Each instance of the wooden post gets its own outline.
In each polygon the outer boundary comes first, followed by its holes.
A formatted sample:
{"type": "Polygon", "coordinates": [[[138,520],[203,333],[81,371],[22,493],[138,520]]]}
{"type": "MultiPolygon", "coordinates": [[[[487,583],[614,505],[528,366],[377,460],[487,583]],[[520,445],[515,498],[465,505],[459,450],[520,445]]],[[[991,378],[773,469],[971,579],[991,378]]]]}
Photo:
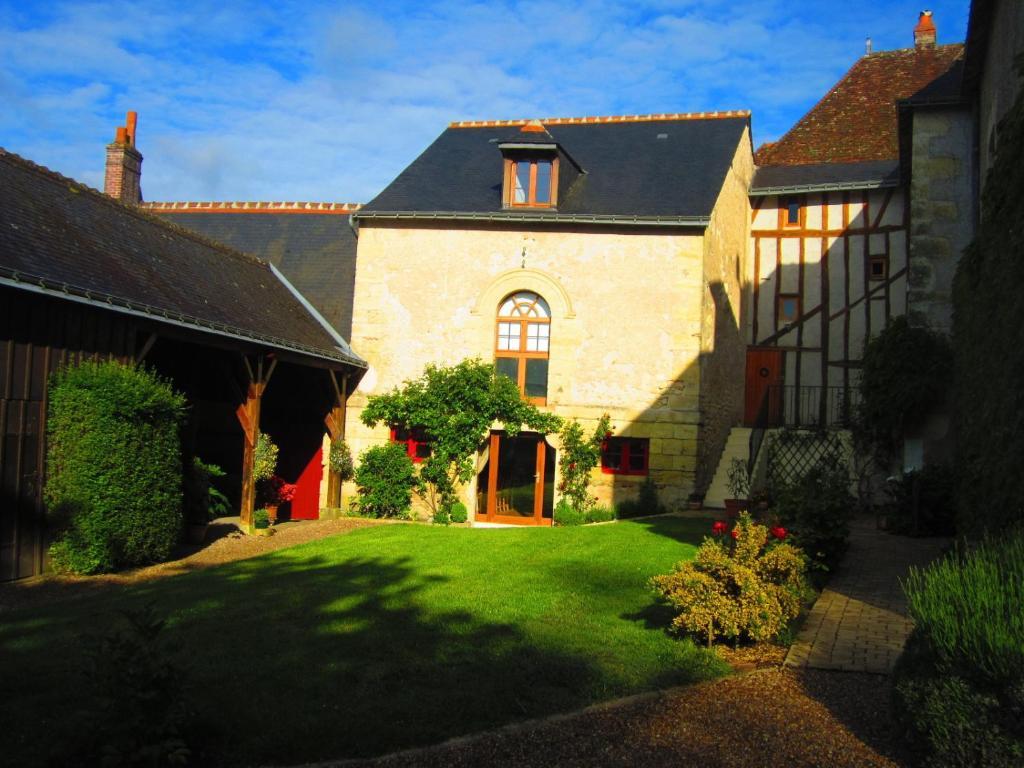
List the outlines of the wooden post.
{"type": "Polygon", "coordinates": [[[249,379],[248,387],[240,405],[236,409],[236,415],[244,433],[244,446],[242,466],[242,482],[240,512],[241,526],[246,533],[252,532],[253,516],[255,510],[256,492],[254,473],[255,452],[259,434],[261,405],[262,397],[277,364],[277,359],[272,359],[268,368],[264,372],[264,359],[261,354],[257,359],[257,366],[255,371],[246,356],[242,357],[249,379]]]}
{"type": "MultiPolygon", "coordinates": [[[[344,438],[345,432],[346,406],[348,378],[348,374],[342,375],[340,386],[336,372],[328,371],[334,394],[334,404],[324,420],[332,445],[336,441],[344,438]]],[[[340,475],[332,469],[328,460],[327,506],[337,508],[342,505],[342,481],[340,475]]]]}

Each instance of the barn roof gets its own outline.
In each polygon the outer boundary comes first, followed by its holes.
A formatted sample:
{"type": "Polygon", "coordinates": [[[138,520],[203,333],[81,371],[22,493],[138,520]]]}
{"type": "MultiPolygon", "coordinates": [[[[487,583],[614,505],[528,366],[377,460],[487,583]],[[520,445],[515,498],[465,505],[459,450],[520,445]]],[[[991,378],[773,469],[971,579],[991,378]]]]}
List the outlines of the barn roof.
{"type": "Polygon", "coordinates": [[[212,334],[246,340],[307,357],[365,367],[360,358],[274,266],[110,198],[82,184],[0,149],[0,283],[23,289],[37,291],[212,334]]]}

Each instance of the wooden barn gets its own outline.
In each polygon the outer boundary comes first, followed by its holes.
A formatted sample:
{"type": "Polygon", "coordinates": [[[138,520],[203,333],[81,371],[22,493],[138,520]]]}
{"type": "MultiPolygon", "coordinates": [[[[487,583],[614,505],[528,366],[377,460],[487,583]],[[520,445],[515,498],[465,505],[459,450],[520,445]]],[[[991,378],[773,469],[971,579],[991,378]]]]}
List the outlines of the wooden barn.
{"type": "Polygon", "coordinates": [[[48,378],[61,366],[92,358],[145,364],[169,379],[190,401],[189,415],[183,437],[184,450],[226,469],[244,525],[250,525],[255,498],[251,472],[256,432],[265,431],[280,447],[279,475],[300,487],[289,511],[293,518],[316,518],[323,503],[337,499],[339,484],[326,467],[324,447],[343,434],[345,399],[365,370],[365,363],[273,265],[204,238],[0,149],[0,573],[0,581],[40,574],[45,569],[48,540],[43,499],[48,378]]]}

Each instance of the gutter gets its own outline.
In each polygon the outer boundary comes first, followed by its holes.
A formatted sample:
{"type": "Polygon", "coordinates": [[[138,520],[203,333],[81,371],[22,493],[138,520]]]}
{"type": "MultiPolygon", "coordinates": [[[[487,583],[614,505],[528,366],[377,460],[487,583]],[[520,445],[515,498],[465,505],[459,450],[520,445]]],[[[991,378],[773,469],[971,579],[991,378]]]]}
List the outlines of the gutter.
{"type": "Polygon", "coordinates": [[[706,227],[710,222],[710,217],[704,216],[660,217],[656,216],[571,214],[513,214],[436,211],[431,212],[409,211],[376,212],[371,211],[359,211],[352,214],[352,221],[377,219],[385,220],[462,221],[482,221],[500,223],[597,224],[643,227],[706,227]]]}
{"type": "Polygon", "coordinates": [[[824,191],[843,191],[881,189],[900,186],[899,179],[878,179],[852,182],[830,182],[815,184],[791,185],[751,188],[748,194],[753,197],[782,194],[789,194],[824,191]]]}
{"type": "Polygon", "coordinates": [[[127,315],[242,341],[262,343],[279,349],[293,351],[313,358],[365,368],[367,364],[357,357],[350,357],[340,350],[338,354],[330,354],[321,349],[286,340],[282,338],[245,331],[225,324],[204,321],[199,318],[106,294],[24,273],[0,266],[0,285],[66,300],[127,315]]]}

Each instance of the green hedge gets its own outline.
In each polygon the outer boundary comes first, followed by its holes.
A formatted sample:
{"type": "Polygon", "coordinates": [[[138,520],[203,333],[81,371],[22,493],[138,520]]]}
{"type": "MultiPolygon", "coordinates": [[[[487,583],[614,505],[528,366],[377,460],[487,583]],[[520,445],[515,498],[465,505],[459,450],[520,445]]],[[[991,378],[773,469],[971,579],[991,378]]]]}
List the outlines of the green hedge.
{"type": "Polygon", "coordinates": [[[991,766],[995,768],[1024,765],[1024,547],[1024,534],[1018,534],[986,542],[968,556],[952,556],[921,571],[912,571],[905,588],[915,628],[895,672],[895,704],[910,741],[928,766],[991,766]]]}
{"type": "Polygon", "coordinates": [[[954,284],[954,317],[953,334],[955,363],[954,386],[959,475],[957,496],[958,530],[968,534],[1001,530],[1024,519],[1024,472],[1020,472],[1020,458],[1024,453],[1024,346],[1020,342],[1020,330],[1024,325],[1024,306],[1019,291],[1024,282],[1024,153],[1024,87],[999,127],[996,160],[988,175],[983,196],[982,217],[976,237],[959,262],[954,284]]]}
{"type": "Polygon", "coordinates": [[[182,464],[179,431],[186,401],[170,385],[149,371],[112,362],[87,363],[57,372],[50,383],[47,435],[47,474],[45,497],[57,539],[50,552],[55,569],[86,574],[165,560],[179,537],[182,524],[182,464]]]}

